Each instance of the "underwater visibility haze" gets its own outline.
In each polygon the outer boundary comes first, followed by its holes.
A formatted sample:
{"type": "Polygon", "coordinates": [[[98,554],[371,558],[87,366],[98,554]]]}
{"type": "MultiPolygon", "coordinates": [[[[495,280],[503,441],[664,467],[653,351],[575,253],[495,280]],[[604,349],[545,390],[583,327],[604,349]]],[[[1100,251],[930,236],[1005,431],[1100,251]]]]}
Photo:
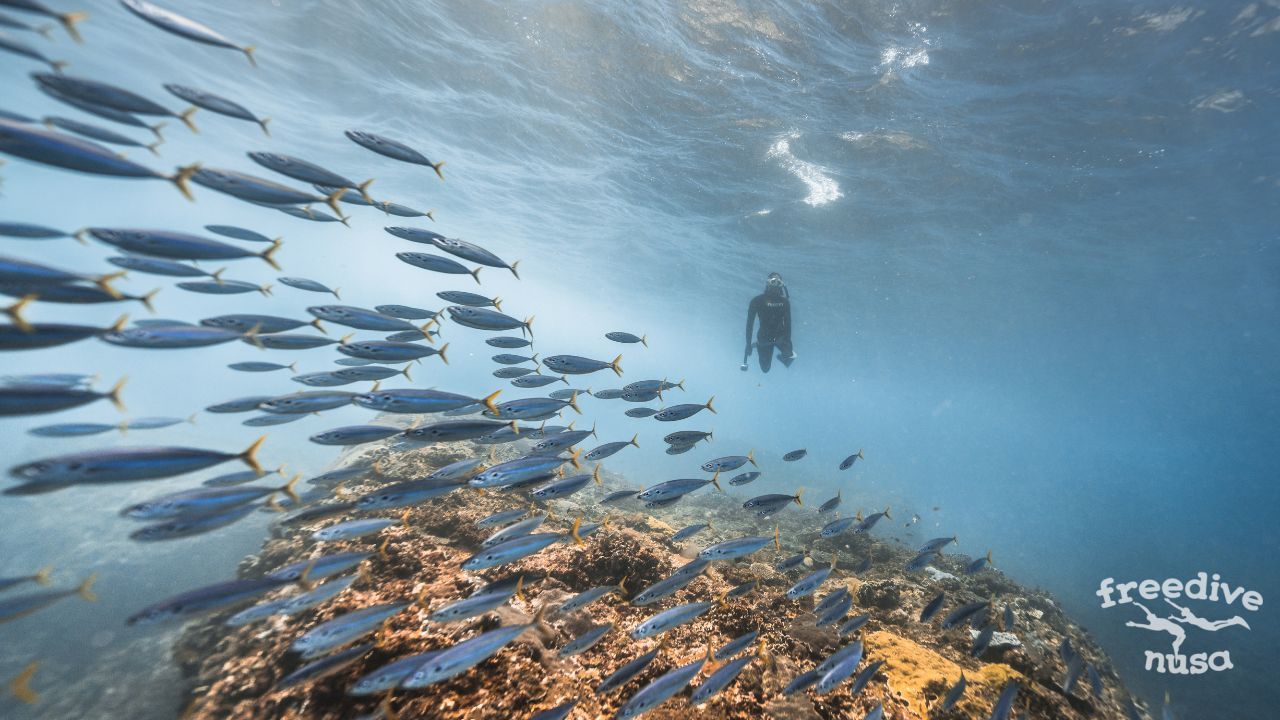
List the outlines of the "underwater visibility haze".
{"type": "Polygon", "coordinates": [[[1279,597],[1280,337],[1280,5],[1274,2],[930,1],[441,2],[0,0],[0,290],[15,307],[0,332],[0,426],[7,477],[0,486],[1,718],[335,717],[858,717],[917,718],[1272,717],[1280,630],[1265,599],[1279,597]],[[694,566],[701,550],[744,536],[758,539],[746,557],[694,566]],[[284,330],[261,318],[196,331],[181,324],[236,313],[295,320],[284,330]],[[491,428],[427,443],[437,422],[492,422],[491,428]],[[748,307],[777,346],[763,372],[748,307]],[[355,394],[304,408],[282,395],[330,390],[355,394]],[[167,599],[235,579],[237,597],[167,599]],[[80,341],[30,350],[43,337],[80,332],[80,341]],[[319,559],[348,551],[368,554],[340,568],[319,559]],[[292,608],[258,605],[318,592],[292,608]],[[646,656],[635,676],[605,678],[646,656]],[[753,631],[733,652],[707,654],[753,631]]]}

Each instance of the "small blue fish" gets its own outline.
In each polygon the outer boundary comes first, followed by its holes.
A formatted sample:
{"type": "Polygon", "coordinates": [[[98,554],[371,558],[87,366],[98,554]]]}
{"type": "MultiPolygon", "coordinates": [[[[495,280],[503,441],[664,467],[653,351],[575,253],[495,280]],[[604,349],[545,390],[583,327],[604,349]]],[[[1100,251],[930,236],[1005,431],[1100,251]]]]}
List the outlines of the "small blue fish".
{"type": "Polygon", "coordinates": [[[317,530],[311,534],[312,538],[319,541],[331,542],[356,538],[379,533],[386,528],[402,524],[397,520],[382,518],[368,518],[346,521],[317,530]]]}
{"type": "Polygon", "coordinates": [[[379,694],[395,688],[406,678],[418,668],[424,665],[442,651],[433,651],[405,657],[387,664],[361,677],[346,690],[349,696],[362,697],[379,694]]]}
{"type": "Polygon", "coordinates": [[[921,611],[919,618],[919,622],[928,622],[941,610],[946,598],[945,591],[940,591],[921,611]]]}
{"type": "Polygon", "coordinates": [[[711,529],[711,523],[709,522],[695,524],[684,527],[672,535],[671,541],[676,543],[681,542],[695,535],[704,530],[711,529]]]}
{"type": "Polygon", "coordinates": [[[445,274],[471,275],[479,285],[479,274],[482,269],[480,266],[470,270],[460,263],[452,259],[421,252],[397,252],[396,257],[403,262],[412,266],[422,269],[445,274]]]}
{"type": "Polygon", "coordinates": [[[557,652],[560,657],[567,657],[583,653],[588,650],[600,641],[614,628],[614,624],[612,622],[592,627],[582,633],[561,647],[557,652]]]}
{"type": "Polygon", "coordinates": [[[630,344],[639,343],[647,347],[647,336],[637,336],[631,333],[619,331],[605,333],[606,338],[615,342],[630,344]]]}
{"type": "Polygon", "coordinates": [[[652,408],[643,407],[637,408],[628,409],[625,413],[628,417],[639,418],[645,418],[656,414],[657,410],[652,408]]]}
{"type": "Polygon", "coordinates": [[[245,54],[251,65],[256,66],[253,46],[240,46],[209,27],[171,11],[142,0],[120,0],[122,5],[134,15],[167,32],[193,41],[212,46],[237,50],[245,54]]]}
{"type": "Polygon", "coordinates": [[[664,408],[654,415],[653,419],[664,422],[669,422],[682,420],[692,416],[705,409],[713,413],[717,413],[713,406],[714,395],[704,404],[698,404],[694,403],[677,405],[664,408]]]}
{"type": "MultiPolygon", "coordinates": [[[[753,451],[749,451],[748,455],[727,456],[714,459],[704,463],[700,466],[703,471],[708,472],[727,472],[735,470],[749,462],[754,466],[758,466],[753,457],[753,451]]],[[[666,441],[671,442],[669,435],[666,441]]]]}
{"type": "Polygon", "coordinates": [[[842,498],[842,491],[838,491],[837,495],[821,504],[818,509],[819,514],[824,514],[835,510],[841,504],[842,498]]]}
{"type": "Polygon", "coordinates": [[[404,162],[422,165],[432,168],[440,179],[444,179],[441,170],[443,162],[433,163],[422,153],[399,141],[367,131],[353,130],[348,130],[344,132],[347,138],[365,148],[381,155],[404,162]]]}
{"type": "Polygon", "coordinates": [[[801,459],[807,455],[807,449],[797,449],[784,454],[783,460],[787,462],[793,462],[801,459]]]}
{"type": "Polygon", "coordinates": [[[822,676],[815,670],[809,670],[795,677],[782,691],[783,696],[789,696],[802,691],[813,685],[819,681],[822,676]]]}
{"type": "Polygon", "coordinates": [[[620,365],[621,355],[616,356],[612,361],[601,361],[574,355],[556,355],[543,359],[543,365],[558,373],[579,375],[593,373],[600,370],[611,369],[616,375],[621,376],[622,370],[620,365]]]}
{"type": "Polygon", "coordinates": [[[598,685],[595,690],[597,695],[604,695],[612,692],[620,688],[646,668],[657,656],[663,646],[660,644],[652,650],[626,663],[598,685]]]}
{"type": "Polygon", "coordinates": [[[963,695],[967,686],[967,681],[962,671],[959,679],[949,688],[943,699],[936,709],[939,712],[946,712],[953,708],[963,695]]]}
{"type": "Polygon", "coordinates": [[[999,697],[993,708],[990,720],[1008,720],[1012,712],[1013,705],[1015,701],[1020,688],[1018,681],[1015,679],[1010,679],[1003,688],[999,697]]]}
{"type": "MultiPolygon", "coordinates": [[[[716,670],[694,690],[689,699],[689,705],[698,705],[706,702],[731,684],[741,673],[750,662],[755,659],[755,656],[748,655],[730,661],[716,670]]],[[[760,650],[760,656],[764,655],[763,641],[760,650]]]]}
{"type": "Polygon", "coordinates": [[[669,630],[699,618],[713,607],[716,603],[703,601],[680,605],[659,613],[643,621],[632,630],[630,634],[633,639],[637,640],[649,637],[654,637],[669,630]]]}
{"type": "Polygon", "coordinates": [[[90,575],[76,587],[62,590],[44,591],[18,596],[12,596],[0,601],[0,624],[21,618],[43,609],[65,598],[77,595],[87,601],[96,602],[98,597],[92,592],[92,586],[96,579],[96,573],[90,575]]]}
{"type": "Polygon", "coordinates": [[[849,456],[842,461],[839,466],[839,470],[846,470],[853,466],[856,461],[864,458],[862,449],[859,449],[857,452],[849,456]]]}
{"type": "Polygon", "coordinates": [[[856,632],[864,626],[870,619],[870,615],[862,614],[849,619],[838,630],[838,635],[842,637],[856,632]]]}
{"type": "Polygon", "coordinates": [[[979,557],[968,564],[964,569],[964,574],[975,574],[991,564],[992,560],[991,552],[989,549],[984,557],[979,557]]]}
{"type": "Polygon", "coordinates": [[[490,657],[529,629],[546,629],[543,618],[546,608],[545,604],[537,612],[530,623],[500,627],[456,644],[434,656],[402,681],[401,686],[406,689],[421,688],[457,676],[490,657]]]}
{"type": "Polygon", "coordinates": [[[746,556],[763,548],[771,542],[780,550],[780,526],[775,528],[774,536],[747,536],[724,541],[706,547],[699,551],[698,557],[708,561],[723,560],[730,560],[746,556]]]}
{"type": "Polygon", "coordinates": [[[412,603],[404,602],[380,604],[348,612],[315,626],[294,640],[289,649],[307,659],[318,657],[332,650],[343,646],[368,633],[372,632],[386,620],[409,607],[412,603]]]}
{"type": "Polygon", "coordinates": [[[715,651],[714,657],[723,660],[730,659],[750,646],[755,643],[760,634],[758,630],[752,631],[733,639],[715,651]]]}
{"type": "Polygon", "coordinates": [[[990,604],[990,600],[983,600],[963,605],[955,609],[944,618],[942,622],[942,628],[949,629],[958,626],[966,622],[978,613],[987,609],[990,604]]]}
{"type": "Polygon", "coordinates": [[[707,654],[698,660],[676,668],[658,677],[636,693],[614,715],[615,720],[624,720],[637,717],[655,708],[677,693],[684,689],[711,659],[711,651],[709,647],[707,654]]]}

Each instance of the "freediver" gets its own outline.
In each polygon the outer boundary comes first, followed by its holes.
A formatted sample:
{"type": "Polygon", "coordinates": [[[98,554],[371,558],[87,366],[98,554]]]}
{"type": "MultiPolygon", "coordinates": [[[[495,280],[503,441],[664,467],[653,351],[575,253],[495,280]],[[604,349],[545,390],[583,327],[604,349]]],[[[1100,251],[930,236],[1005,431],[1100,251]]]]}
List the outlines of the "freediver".
{"type": "Polygon", "coordinates": [[[764,292],[753,298],[749,303],[746,330],[746,345],[740,370],[748,371],[748,361],[753,347],[752,332],[755,321],[759,317],[759,328],[754,345],[756,350],[761,371],[766,373],[770,370],[775,349],[779,352],[778,360],[785,366],[789,367],[796,357],[791,340],[791,309],[788,291],[779,273],[773,272],[768,275],[764,292]]]}

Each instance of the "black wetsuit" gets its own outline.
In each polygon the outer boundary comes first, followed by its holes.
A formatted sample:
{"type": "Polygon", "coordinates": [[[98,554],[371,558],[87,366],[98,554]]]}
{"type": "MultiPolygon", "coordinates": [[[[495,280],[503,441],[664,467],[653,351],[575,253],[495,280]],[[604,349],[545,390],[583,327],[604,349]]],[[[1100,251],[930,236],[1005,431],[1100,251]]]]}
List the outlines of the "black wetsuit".
{"type": "Polygon", "coordinates": [[[775,347],[781,354],[780,361],[789,366],[793,352],[791,336],[791,310],[788,296],[785,289],[770,289],[752,299],[749,305],[746,329],[746,351],[743,356],[750,354],[753,325],[759,316],[759,327],[756,346],[760,368],[764,373],[770,370],[775,347]]]}

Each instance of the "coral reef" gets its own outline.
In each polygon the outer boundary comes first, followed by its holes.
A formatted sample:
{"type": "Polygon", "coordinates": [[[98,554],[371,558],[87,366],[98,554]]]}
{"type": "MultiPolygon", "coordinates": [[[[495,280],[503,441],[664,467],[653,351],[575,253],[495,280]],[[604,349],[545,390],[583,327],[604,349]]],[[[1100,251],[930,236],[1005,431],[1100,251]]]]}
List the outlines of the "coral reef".
{"type": "MultiPolygon", "coordinates": [[[[397,717],[445,719],[520,718],[577,698],[573,718],[609,717],[646,682],[744,633],[759,629],[768,656],[752,661],[734,683],[701,706],[690,707],[687,690],[648,714],[654,718],[859,718],[882,700],[887,718],[986,718],[1006,679],[1017,678],[1023,686],[1016,707],[1029,718],[1073,719],[1121,716],[1125,693],[1103,653],[1044,593],[1021,588],[994,570],[964,576],[964,556],[943,556],[935,565],[944,572],[904,572],[911,551],[864,535],[845,535],[834,542],[815,538],[815,511],[807,507],[784,511],[775,520],[755,521],[712,491],[701,491],[651,515],[635,501],[608,509],[597,502],[607,491],[627,486],[624,478],[605,473],[604,488],[592,487],[550,505],[555,514],[544,526],[566,530],[577,516],[610,523],[578,545],[563,541],[510,567],[471,574],[459,568],[492,530],[475,527],[475,521],[492,513],[530,504],[520,493],[460,490],[411,508],[404,523],[373,537],[320,545],[309,538],[313,529],[353,515],[338,515],[301,526],[278,526],[259,554],[245,560],[240,574],[253,578],[286,563],[329,552],[384,547],[384,557],[372,557],[352,587],[317,609],[236,628],[225,624],[228,611],[188,624],[173,652],[191,683],[186,718],[348,718],[381,713],[379,697],[350,697],[345,691],[357,678],[397,658],[442,648],[500,625],[528,623],[539,607],[550,606],[546,629],[534,629],[470,671],[422,690],[398,690],[386,701],[397,717]],[[854,697],[847,682],[824,696],[806,691],[783,697],[781,688],[853,638],[839,638],[835,626],[815,627],[814,597],[788,601],[782,593],[806,568],[779,573],[772,562],[809,547],[814,554],[805,564],[814,567],[839,548],[840,565],[816,598],[846,583],[856,600],[850,613],[871,615],[861,632],[866,660],[886,662],[865,689],[854,697]],[[305,663],[289,651],[289,642],[311,627],[348,611],[380,603],[415,599],[415,605],[389,619],[366,656],[331,676],[279,690],[276,683],[305,663]],[[613,593],[570,615],[553,611],[562,601],[590,587],[625,582],[631,594],[665,577],[709,543],[741,535],[770,533],[775,522],[781,526],[782,551],[770,547],[735,563],[714,563],[686,589],[653,605],[635,606],[613,593]],[[645,618],[676,603],[717,597],[737,584],[755,579],[758,587],[667,633],[657,659],[618,692],[598,697],[594,688],[624,663],[654,648],[656,639],[632,640],[628,632],[645,618]],[[1011,605],[1018,623],[977,659],[970,654],[974,636],[967,622],[949,630],[917,620],[921,608],[940,590],[946,590],[948,606],[996,596],[995,613],[1011,605]],[[515,570],[526,577],[524,595],[478,618],[448,624],[428,623],[429,612],[515,570]],[[1095,697],[1084,678],[1068,696],[1061,688],[1066,667],[1056,651],[1063,638],[1099,668],[1103,693],[1095,697]],[[590,627],[611,622],[616,627],[586,653],[561,658],[555,650],[590,627]],[[927,713],[964,671],[969,690],[952,711],[927,713]],[[711,519],[713,527],[678,546],[668,541],[675,528],[711,519]],[[850,571],[867,556],[872,566],[858,577],[850,571]]],[[[376,468],[338,492],[354,496],[392,481],[421,477],[440,465],[488,451],[465,443],[416,448],[392,442],[351,451],[340,464],[376,468]]],[[[500,447],[499,457],[514,457],[526,441],[500,447]]]]}

